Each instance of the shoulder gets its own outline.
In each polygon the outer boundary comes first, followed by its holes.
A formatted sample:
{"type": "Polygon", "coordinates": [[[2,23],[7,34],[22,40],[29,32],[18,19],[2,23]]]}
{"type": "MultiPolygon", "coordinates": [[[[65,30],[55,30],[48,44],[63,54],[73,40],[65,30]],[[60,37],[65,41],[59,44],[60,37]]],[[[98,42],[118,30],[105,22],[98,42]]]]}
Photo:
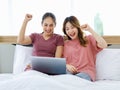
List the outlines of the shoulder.
{"type": "Polygon", "coordinates": [[[42,34],[40,33],[31,33],[30,37],[31,36],[42,36],[42,34]]]}
{"type": "Polygon", "coordinates": [[[65,40],[64,43],[65,45],[69,45],[71,41],[69,40],[65,40]]]}
{"type": "Polygon", "coordinates": [[[28,36],[32,39],[38,38],[43,36],[42,35],[41,33],[40,33],[30,33],[32,34],[28,36]]]}
{"type": "Polygon", "coordinates": [[[54,33],[53,35],[56,37],[64,37],[62,35],[54,33]]]}
{"type": "Polygon", "coordinates": [[[59,34],[53,34],[53,37],[59,39],[63,39],[63,36],[59,34]]]}

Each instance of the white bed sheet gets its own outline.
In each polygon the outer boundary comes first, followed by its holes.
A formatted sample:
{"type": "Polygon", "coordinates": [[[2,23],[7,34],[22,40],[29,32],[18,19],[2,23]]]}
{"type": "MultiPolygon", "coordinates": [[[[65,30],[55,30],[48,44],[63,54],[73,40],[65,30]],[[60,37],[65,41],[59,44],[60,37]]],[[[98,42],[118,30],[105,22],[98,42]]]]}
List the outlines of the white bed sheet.
{"type": "Polygon", "coordinates": [[[88,81],[72,75],[61,75],[49,76],[45,74],[35,71],[31,70],[31,71],[24,72],[20,74],[15,75],[13,74],[0,74],[0,90],[120,90],[120,81],[104,80],[92,82],[88,81]]]}

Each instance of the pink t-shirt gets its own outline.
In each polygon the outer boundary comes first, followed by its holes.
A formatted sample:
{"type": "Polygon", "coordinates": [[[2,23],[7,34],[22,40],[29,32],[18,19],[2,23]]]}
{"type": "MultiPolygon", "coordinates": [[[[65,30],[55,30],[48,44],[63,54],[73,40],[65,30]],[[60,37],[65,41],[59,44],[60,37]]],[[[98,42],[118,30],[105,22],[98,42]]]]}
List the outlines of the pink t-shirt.
{"type": "Polygon", "coordinates": [[[97,53],[102,50],[102,48],[98,48],[97,45],[96,41],[93,37],[92,35],[87,35],[89,36],[86,36],[89,42],[87,46],[88,47],[85,47],[81,46],[78,40],[69,40],[65,42],[64,47],[64,55],[63,55],[67,60],[67,64],[70,64],[77,68],[78,71],[80,72],[84,72],[91,76],[91,77],[93,81],[95,80],[96,72],[95,66],[96,56],[97,53]]]}
{"type": "Polygon", "coordinates": [[[63,46],[64,45],[64,41],[62,36],[57,34],[52,34],[54,35],[47,40],[44,39],[42,35],[42,32],[41,34],[35,33],[34,33],[30,35],[31,40],[32,38],[33,50],[33,55],[36,56],[40,56],[51,57],[55,57],[56,47],[59,46],[63,46]]]}

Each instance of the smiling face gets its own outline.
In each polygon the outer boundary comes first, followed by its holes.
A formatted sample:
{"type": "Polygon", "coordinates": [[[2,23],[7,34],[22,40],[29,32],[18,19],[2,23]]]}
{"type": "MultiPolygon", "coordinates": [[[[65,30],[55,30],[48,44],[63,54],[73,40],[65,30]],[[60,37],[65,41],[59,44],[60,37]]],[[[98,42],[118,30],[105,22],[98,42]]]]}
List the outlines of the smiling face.
{"type": "Polygon", "coordinates": [[[64,35],[68,37],[66,38],[69,40],[75,40],[75,39],[79,40],[80,44],[85,47],[86,47],[86,45],[88,42],[86,38],[85,39],[84,34],[80,27],[80,24],[78,19],[74,16],[68,16],[70,17],[66,17],[63,23],[63,29],[62,27],[63,33],[66,34],[64,35]]]}
{"type": "Polygon", "coordinates": [[[78,29],[75,27],[69,22],[67,22],[65,26],[65,31],[66,33],[72,40],[77,39],[78,39],[78,29]]]}
{"type": "Polygon", "coordinates": [[[50,17],[48,17],[44,19],[42,25],[44,34],[50,36],[48,35],[52,35],[54,31],[55,25],[55,24],[52,18],[50,17]]]}

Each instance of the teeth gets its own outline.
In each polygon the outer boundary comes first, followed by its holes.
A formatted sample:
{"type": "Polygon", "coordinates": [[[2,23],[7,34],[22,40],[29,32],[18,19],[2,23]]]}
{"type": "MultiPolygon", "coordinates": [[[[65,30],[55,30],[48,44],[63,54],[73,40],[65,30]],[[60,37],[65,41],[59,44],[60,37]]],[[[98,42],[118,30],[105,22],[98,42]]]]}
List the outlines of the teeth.
{"type": "Polygon", "coordinates": [[[69,35],[73,36],[76,35],[74,34],[76,33],[73,33],[69,35]]]}
{"type": "Polygon", "coordinates": [[[50,31],[45,31],[48,33],[50,33],[50,31]]]}

